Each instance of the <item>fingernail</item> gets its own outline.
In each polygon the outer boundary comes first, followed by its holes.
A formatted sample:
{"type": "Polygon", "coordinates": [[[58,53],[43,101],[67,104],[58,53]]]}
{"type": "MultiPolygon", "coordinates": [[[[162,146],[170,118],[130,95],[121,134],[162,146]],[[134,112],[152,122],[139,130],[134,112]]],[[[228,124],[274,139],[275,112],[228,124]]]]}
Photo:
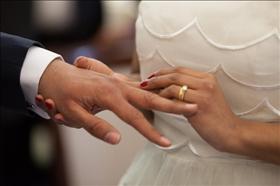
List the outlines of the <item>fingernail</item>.
{"type": "Polygon", "coordinates": [[[147,78],[149,79],[153,78],[155,75],[156,74],[152,74],[147,78]]]}
{"type": "Polygon", "coordinates": [[[35,100],[38,102],[42,102],[43,100],[41,98],[37,97],[35,97],[35,100]]]}
{"type": "Polygon", "coordinates": [[[45,106],[46,106],[48,110],[52,110],[52,106],[49,102],[45,102],[45,106]]]}
{"type": "Polygon", "coordinates": [[[161,142],[165,144],[165,146],[170,146],[171,144],[170,140],[165,137],[162,136],[160,139],[161,142]]]}
{"type": "Polygon", "coordinates": [[[189,109],[197,109],[197,104],[185,104],[185,107],[189,109]]]}
{"type": "Polygon", "coordinates": [[[140,85],[142,87],[146,87],[148,85],[148,81],[147,80],[143,81],[140,85]]]}
{"type": "Polygon", "coordinates": [[[111,132],[107,133],[104,139],[105,141],[111,144],[118,144],[120,140],[120,134],[119,134],[115,132],[111,132]]]}
{"type": "Polygon", "coordinates": [[[56,123],[61,125],[65,122],[61,119],[58,119],[57,118],[56,123]]]}
{"type": "Polygon", "coordinates": [[[64,123],[65,121],[61,118],[54,118],[56,119],[58,123],[64,123]]]}

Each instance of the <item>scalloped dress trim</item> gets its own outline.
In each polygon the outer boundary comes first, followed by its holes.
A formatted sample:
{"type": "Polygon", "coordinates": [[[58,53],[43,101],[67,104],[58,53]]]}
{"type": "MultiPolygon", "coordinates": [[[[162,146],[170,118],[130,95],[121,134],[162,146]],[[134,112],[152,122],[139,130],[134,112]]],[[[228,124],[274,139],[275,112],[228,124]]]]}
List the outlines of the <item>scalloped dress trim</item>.
{"type": "MultiPolygon", "coordinates": [[[[245,86],[254,88],[259,89],[275,89],[280,88],[280,83],[278,84],[262,86],[243,82],[234,77],[227,71],[223,64],[218,64],[206,72],[211,73],[215,73],[220,70],[229,77],[229,78],[238,83],[245,86]]],[[[173,67],[175,67],[175,65],[166,58],[160,51],[161,50],[156,49],[150,54],[148,56],[144,58],[140,56],[139,57],[140,60],[151,60],[157,53],[161,59],[162,58],[167,64],[168,64],[173,67]]]]}
{"type": "Polygon", "coordinates": [[[236,113],[236,115],[241,116],[249,114],[262,107],[263,106],[267,107],[267,108],[278,116],[280,116],[280,110],[276,109],[269,101],[267,97],[265,97],[265,99],[264,97],[262,101],[261,101],[252,108],[246,111],[242,112],[236,113]]]}
{"type": "MultiPolygon", "coordinates": [[[[280,84],[278,84],[270,86],[259,86],[246,83],[243,82],[235,78],[228,72],[227,72],[222,64],[218,64],[213,68],[207,71],[207,72],[212,73],[214,73],[220,70],[227,76],[234,81],[242,85],[253,88],[262,89],[273,89],[280,88],[280,84]]],[[[262,106],[267,106],[269,110],[270,110],[277,115],[280,116],[280,110],[276,109],[269,101],[268,98],[265,97],[264,99],[257,104],[252,108],[248,110],[243,112],[235,113],[236,115],[241,116],[249,114],[256,110],[262,106]]],[[[161,59],[162,58],[167,64],[168,64],[173,67],[175,66],[174,64],[170,62],[162,55],[160,51],[156,49],[156,50],[149,55],[148,56],[147,58],[141,58],[141,56],[139,56],[140,58],[140,60],[149,60],[153,58],[157,53],[161,59]]]]}
{"type": "Polygon", "coordinates": [[[205,32],[203,30],[199,22],[197,17],[196,17],[189,23],[183,27],[179,29],[179,30],[169,34],[161,34],[154,31],[146,24],[140,12],[139,18],[141,21],[144,27],[152,36],[162,39],[171,39],[179,35],[193,26],[195,26],[204,39],[210,43],[213,46],[219,49],[228,50],[239,50],[247,48],[256,44],[262,42],[267,39],[273,36],[274,36],[280,40],[280,34],[277,28],[272,29],[269,33],[266,34],[261,37],[251,41],[245,43],[240,45],[226,45],[220,44],[209,38],[205,32]]]}

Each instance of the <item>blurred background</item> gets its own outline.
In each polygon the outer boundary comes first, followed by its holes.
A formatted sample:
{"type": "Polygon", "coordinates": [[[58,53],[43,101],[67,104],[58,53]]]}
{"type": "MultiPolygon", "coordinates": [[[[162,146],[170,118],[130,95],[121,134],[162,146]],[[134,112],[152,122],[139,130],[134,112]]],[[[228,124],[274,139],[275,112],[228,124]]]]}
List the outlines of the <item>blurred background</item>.
{"type": "MultiPolygon", "coordinates": [[[[116,146],[107,145],[91,136],[83,130],[73,129],[55,124],[37,117],[29,117],[1,107],[1,180],[0,185],[7,186],[13,185],[40,186],[75,186],[116,185],[137,153],[144,145],[145,139],[109,111],[102,112],[98,115],[111,123],[122,132],[122,142],[116,146]]],[[[72,63],[76,57],[82,55],[99,59],[118,72],[129,74],[131,70],[131,62],[134,50],[135,21],[137,16],[138,1],[1,1],[1,31],[26,37],[39,41],[48,49],[62,55],[67,62],[72,63]]]]}

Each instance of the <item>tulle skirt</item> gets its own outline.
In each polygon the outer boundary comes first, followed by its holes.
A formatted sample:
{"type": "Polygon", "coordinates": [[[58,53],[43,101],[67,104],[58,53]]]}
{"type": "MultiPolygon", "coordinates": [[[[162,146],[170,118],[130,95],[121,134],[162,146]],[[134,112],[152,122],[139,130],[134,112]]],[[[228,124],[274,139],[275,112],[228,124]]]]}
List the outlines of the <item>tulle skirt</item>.
{"type": "Polygon", "coordinates": [[[206,186],[218,186],[222,185],[231,186],[280,186],[280,166],[275,165],[265,162],[246,159],[220,158],[207,158],[198,156],[194,154],[186,147],[178,151],[168,152],[162,150],[151,144],[147,144],[145,148],[135,159],[130,167],[120,181],[119,186],[126,186],[134,185],[145,186],[150,186],[154,185],[163,186],[167,185],[174,186],[180,185],[185,186],[201,185],[206,186]]]}

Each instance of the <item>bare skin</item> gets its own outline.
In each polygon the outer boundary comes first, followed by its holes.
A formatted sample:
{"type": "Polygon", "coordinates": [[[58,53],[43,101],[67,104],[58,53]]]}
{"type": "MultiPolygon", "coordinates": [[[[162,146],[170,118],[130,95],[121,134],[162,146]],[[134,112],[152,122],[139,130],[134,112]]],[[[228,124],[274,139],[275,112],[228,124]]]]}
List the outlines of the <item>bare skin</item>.
{"type": "MultiPolygon", "coordinates": [[[[224,96],[216,79],[212,74],[195,71],[191,69],[180,67],[174,68],[162,69],[152,74],[151,78],[143,81],[140,85],[146,85],[141,87],[143,90],[156,91],[161,96],[177,102],[179,89],[183,85],[188,85],[189,88],[183,100],[187,103],[194,103],[198,105],[198,110],[195,114],[185,113],[192,126],[204,140],[218,150],[225,152],[233,153],[241,155],[245,155],[255,159],[258,159],[277,164],[280,164],[280,123],[268,123],[245,120],[238,117],[232,112],[224,97],[224,96]]],[[[136,59],[136,63],[134,60],[134,72],[137,72],[138,68],[138,64],[136,59]]],[[[50,102],[55,111],[55,106],[54,102],[50,102]]],[[[82,68],[85,66],[79,66],[82,68]]]]}
{"type": "Polygon", "coordinates": [[[154,128],[150,124],[143,115],[136,107],[147,109],[152,109],[179,114],[187,112],[192,113],[196,111],[197,106],[193,104],[188,104],[183,102],[177,104],[167,99],[150,92],[136,88],[136,83],[125,81],[126,77],[112,72],[106,65],[102,66],[102,63],[96,61],[92,63],[85,58],[80,58],[77,63],[77,67],[86,67],[84,68],[77,68],[64,62],[59,59],[54,60],[47,68],[41,78],[39,85],[39,92],[41,95],[36,98],[37,102],[46,98],[46,108],[50,106],[56,109],[49,112],[53,119],[70,127],[83,128],[96,137],[112,144],[117,144],[120,140],[120,133],[111,125],[104,120],[93,115],[102,110],[107,109],[112,111],[124,121],[129,124],[137,130],[150,141],[161,146],[168,146],[172,143],[168,139],[164,137],[154,128]],[[54,107],[47,103],[55,103],[54,107]],[[86,66],[89,64],[95,64],[92,66],[86,66]],[[97,70],[103,73],[96,72],[97,70]],[[54,113],[59,112],[59,114],[54,113]]]}
{"type": "Polygon", "coordinates": [[[198,105],[198,112],[195,114],[187,117],[192,126],[204,140],[218,150],[247,156],[267,161],[278,164],[280,164],[280,123],[267,123],[245,120],[238,117],[232,112],[224,97],[223,93],[214,75],[207,73],[195,71],[194,70],[182,67],[172,68],[162,69],[154,73],[153,77],[144,81],[146,86],[141,87],[146,90],[160,90],[158,94],[165,98],[174,99],[178,99],[178,93],[181,86],[186,85],[189,87],[184,97],[184,101],[188,103],[194,103],[198,105]]]}

